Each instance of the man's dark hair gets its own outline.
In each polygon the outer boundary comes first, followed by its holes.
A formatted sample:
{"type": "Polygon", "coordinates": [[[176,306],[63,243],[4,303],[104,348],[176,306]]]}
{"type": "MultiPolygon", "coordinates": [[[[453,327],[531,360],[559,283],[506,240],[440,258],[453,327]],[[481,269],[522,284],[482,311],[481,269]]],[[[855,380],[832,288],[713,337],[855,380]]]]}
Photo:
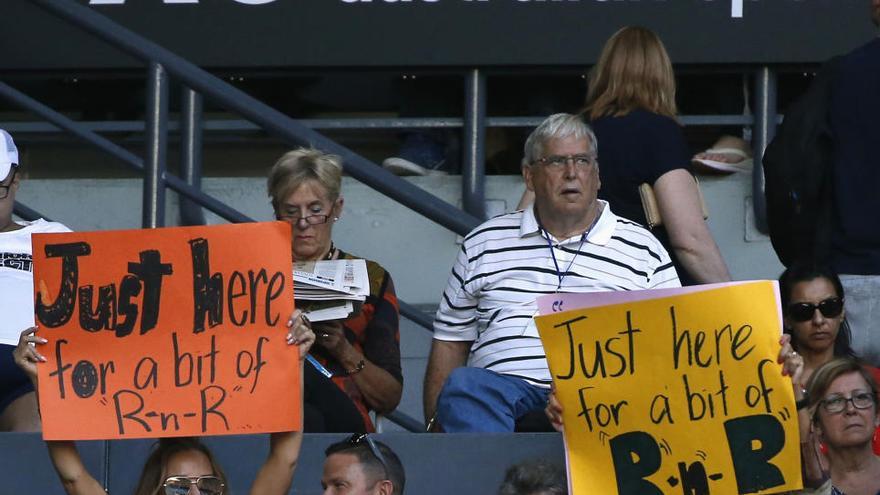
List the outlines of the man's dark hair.
{"type": "Polygon", "coordinates": [[[505,478],[499,488],[498,495],[567,495],[567,481],[564,469],[560,465],[545,461],[538,460],[534,461],[528,461],[511,466],[506,472],[505,478]]]}
{"type": "Polygon", "coordinates": [[[334,454],[350,454],[356,456],[361,467],[366,475],[376,482],[387,479],[393,483],[393,495],[403,495],[405,486],[405,474],[403,466],[398,456],[384,443],[374,439],[370,439],[379,451],[386,462],[385,467],[372,451],[367,441],[355,441],[355,435],[352,438],[332,444],[324,451],[327,457],[334,454]]]}

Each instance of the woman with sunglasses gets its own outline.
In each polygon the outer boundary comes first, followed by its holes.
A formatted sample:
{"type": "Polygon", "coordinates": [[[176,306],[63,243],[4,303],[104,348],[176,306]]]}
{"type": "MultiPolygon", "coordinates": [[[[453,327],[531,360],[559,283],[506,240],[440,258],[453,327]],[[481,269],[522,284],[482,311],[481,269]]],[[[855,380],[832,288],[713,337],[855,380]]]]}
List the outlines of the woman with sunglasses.
{"type": "MultiPolygon", "coordinates": [[[[145,464],[134,495],[225,495],[228,484],[224,474],[208,448],[195,437],[160,439],[145,464]]],[[[270,434],[270,447],[269,454],[253,482],[250,491],[251,495],[287,495],[292,482],[293,472],[298,460],[302,438],[302,432],[280,432],[270,434]]],[[[48,452],[61,482],[68,495],[107,495],[103,487],[87,470],[73,441],[46,441],[48,452]]],[[[35,335],[36,328],[32,327],[22,332],[14,354],[16,363],[27,375],[37,390],[37,365],[46,361],[37,348],[48,341],[35,335]]],[[[287,344],[298,345],[302,362],[315,340],[315,336],[300,310],[296,310],[288,322],[287,344]]]]}
{"type": "Polygon", "coordinates": [[[872,375],[857,360],[848,357],[832,359],[814,371],[807,387],[807,413],[798,414],[801,423],[808,422],[812,431],[827,447],[827,464],[823,463],[822,475],[818,480],[805,477],[805,483],[816,485],[825,481],[815,493],[826,495],[880,495],[880,458],[872,451],[871,440],[880,424],[877,383],[872,375]]]}
{"type": "MultiPolygon", "coordinates": [[[[817,368],[837,357],[858,357],[851,347],[850,331],[845,315],[843,286],[838,276],[828,267],[807,262],[799,262],[794,264],[783,272],[779,279],[779,285],[783,313],[784,333],[791,335],[791,346],[804,358],[804,369],[799,383],[794,384],[803,388],[817,368]]],[[[871,366],[866,366],[867,370],[875,376],[875,380],[880,380],[880,370],[871,366]]]]}
{"type": "MultiPolygon", "coordinates": [[[[805,414],[804,406],[808,397],[806,386],[817,369],[837,358],[857,359],[856,354],[850,344],[850,331],[845,316],[843,287],[839,278],[830,268],[810,262],[797,262],[783,272],[779,279],[780,294],[783,311],[784,332],[789,335],[792,349],[802,357],[803,366],[791,376],[801,416],[805,414]]],[[[826,469],[829,461],[826,455],[828,448],[810,427],[810,422],[800,417],[805,479],[817,479],[826,469]]],[[[865,371],[873,376],[876,382],[880,378],[880,370],[871,366],[863,365],[865,371]]],[[[880,452],[880,429],[873,435],[874,451],[880,452]]]]}
{"type": "Polygon", "coordinates": [[[0,306],[0,383],[0,431],[36,432],[42,429],[34,390],[29,379],[15,364],[13,359],[14,343],[20,331],[34,325],[32,255],[32,234],[70,232],[68,228],[62,224],[41,219],[29,222],[18,221],[12,218],[16,197],[23,180],[23,175],[18,150],[10,134],[0,128],[0,292],[2,299],[0,306]]]}

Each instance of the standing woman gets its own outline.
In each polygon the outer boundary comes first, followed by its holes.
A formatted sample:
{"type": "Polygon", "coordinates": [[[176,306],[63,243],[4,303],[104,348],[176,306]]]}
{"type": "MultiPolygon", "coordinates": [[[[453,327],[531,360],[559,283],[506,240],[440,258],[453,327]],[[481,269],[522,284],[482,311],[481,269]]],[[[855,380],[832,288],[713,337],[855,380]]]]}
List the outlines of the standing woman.
{"type": "MultiPolygon", "coordinates": [[[[305,432],[371,432],[375,430],[369,415],[370,410],[382,413],[393,411],[399,403],[402,392],[402,377],[400,361],[398,304],[390,274],[375,262],[367,261],[370,292],[362,307],[347,319],[315,323],[313,327],[317,337],[312,354],[323,366],[329,377],[310,364],[305,367],[305,432]]],[[[299,148],[283,155],[272,168],[268,180],[268,192],[271,198],[276,218],[290,223],[292,227],[292,249],[294,262],[356,258],[334,246],[332,239],[332,230],[342,213],[341,179],[342,169],[340,158],[314,149],[299,148]]]]}
{"type": "Polygon", "coordinates": [[[17,341],[17,334],[34,325],[31,235],[35,233],[69,232],[68,228],[61,224],[40,219],[32,222],[16,222],[12,217],[14,203],[21,181],[19,154],[11,135],[0,128],[0,290],[3,300],[0,304],[0,334],[6,344],[0,344],[0,431],[39,431],[41,427],[33,385],[26,375],[15,365],[13,358],[14,345],[6,345],[17,341]]]}
{"type": "Polygon", "coordinates": [[[619,215],[647,225],[638,187],[644,183],[652,185],[663,224],[652,231],[670,253],[683,285],[729,281],[730,277],[727,267],[704,220],[697,185],[690,171],[691,157],[680,124],[676,121],[675,82],[671,62],[660,39],[650,30],[640,27],[625,27],[614,34],[604,46],[599,60],[590,73],[585,116],[592,126],[598,140],[601,186],[598,197],[608,201],[619,215]]]}

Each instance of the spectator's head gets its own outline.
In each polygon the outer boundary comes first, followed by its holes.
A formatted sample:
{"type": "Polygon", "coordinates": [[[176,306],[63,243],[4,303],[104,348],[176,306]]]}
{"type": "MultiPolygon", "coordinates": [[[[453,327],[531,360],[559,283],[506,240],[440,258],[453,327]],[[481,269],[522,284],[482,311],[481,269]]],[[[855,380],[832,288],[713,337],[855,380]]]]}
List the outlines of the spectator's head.
{"type": "Polygon", "coordinates": [[[876,26],[880,27],[880,0],[872,0],[871,4],[872,12],[872,20],[876,26]]]}
{"type": "Polygon", "coordinates": [[[604,116],[618,116],[627,114],[633,110],[640,109],[671,117],[676,115],[674,74],[669,57],[662,42],[656,34],[643,27],[627,26],[618,31],[605,43],[598,62],[590,71],[586,104],[586,110],[591,120],[604,116]]]}
{"type": "Polygon", "coordinates": [[[4,130],[0,128],[0,230],[8,223],[12,221],[12,214],[15,198],[19,183],[19,176],[18,172],[19,162],[19,156],[17,148],[10,134],[4,130]]]}
{"type": "Polygon", "coordinates": [[[285,154],[275,163],[270,172],[268,180],[268,192],[271,199],[276,219],[289,222],[292,226],[294,260],[299,261],[312,261],[322,259],[331,249],[332,227],[342,214],[343,199],[340,193],[342,168],[340,157],[313,149],[299,148],[285,154]]]}
{"type": "Polygon", "coordinates": [[[504,480],[499,488],[498,495],[567,495],[567,482],[564,469],[559,465],[543,461],[528,461],[510,467],[507,471],[504,480]]]}
{"type": "Polygon", "coordinates": [[[844,297],[843,287],[837,274],[828,267],[810,262],[797,262],[783,272],[779,280],[780,295],[783,311],[785,332],[791,334],[793,347],[800,352],[822,353],[832,349],[834,357],[855,356],[851,346],[851,333],[845,318],[844,297]]]}
{"type": "Polygon", "coordinates": [[[197,493],[190,489],[194,484],[201,495],[222,495],[226,491],[227,479],[208,448],[196,438],[188,437],[168,438],[159,440],[156,447],[146,461],[134,495],[163,495],[169,493],[197,493]]]}
{"type": "Polygon", "coordinates": [[[405,477],[403,466],[398,456],[385,444],[375,440],[366,434],[354,434],[348,440],[332,444],[325,450],[326,458],[323,469],[322,484],[324,495],[400,495],[404,493],[405,477]]]}
{"type": "Polygon", "coordinates": [[[813,424],[821,439],[827,446],[830,451],[844,449],[855,451],[864,449],[869,460],[873,456],[870,445],[876,428],[880,425],[880,416],[877,405],[878,394],[877,385],[872,375],[857,360],[850,358],[837,358],[821,366],[813,373],[807,386],[807,395],[810,407],[813,408],[813,424]]]}
{"type": "Polygon", "coordinates": [[[575,227],[581,227],[579,223],[587,222],[580,231],[586,230],[599,210],[597,196],[600,183],[598,170],[596,137],[588,126],[579,116],[561,113],[552,115],[543,121],[528,137],[525,144],[522,171],[527,188],[535,194],[534,208],[537,216],[545,229],[558,236],[561,232],[554,232],[554,226],[558,225],[565,231],[575,227]]]}

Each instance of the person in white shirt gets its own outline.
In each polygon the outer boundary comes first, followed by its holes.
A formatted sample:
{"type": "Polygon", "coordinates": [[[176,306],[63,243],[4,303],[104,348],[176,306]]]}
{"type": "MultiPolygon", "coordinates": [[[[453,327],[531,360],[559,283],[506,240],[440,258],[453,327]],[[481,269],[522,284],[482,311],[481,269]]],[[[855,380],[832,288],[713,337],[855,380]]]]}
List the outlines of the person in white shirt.
{"type": "Polygon", "coordinates": [[[0,431],[39,431],[41,427],[34,390],[30,380],[14,363],[12,355],[21,331],[34,325],[33,294],[33,276],[31,242],[31,235],[35,233],[70,232],[68,228],[62,224],[39,219],[32,222],[15,221],[12,216],[15,198],[21,182],[21,175],[18,150],[11,136],[4,130],[0,128],[0,296],[0,314],[4,316],[0,320],[0,431]]]}
{"type": "Polygon", "coordinates": [[[561,292],[585,292],[678,287],[680,282],[666,250],[647,228],[613,214],[609,204],[596,198],[600,186],[596,137],[580,117],[568,114],[553,114],[537,127],[526,141],[522,170],[527,189],[535,194],[533,206],[491,219],[475,229],[465,238],[434,321],[434,336],[424,384],[424,411],[429,424],[432,418],[446,432],[514,432],[516,421],[532,411],[543,411],[551,381],[544,351],[532,318],[537,314],[536,296],[561,292]]]}

